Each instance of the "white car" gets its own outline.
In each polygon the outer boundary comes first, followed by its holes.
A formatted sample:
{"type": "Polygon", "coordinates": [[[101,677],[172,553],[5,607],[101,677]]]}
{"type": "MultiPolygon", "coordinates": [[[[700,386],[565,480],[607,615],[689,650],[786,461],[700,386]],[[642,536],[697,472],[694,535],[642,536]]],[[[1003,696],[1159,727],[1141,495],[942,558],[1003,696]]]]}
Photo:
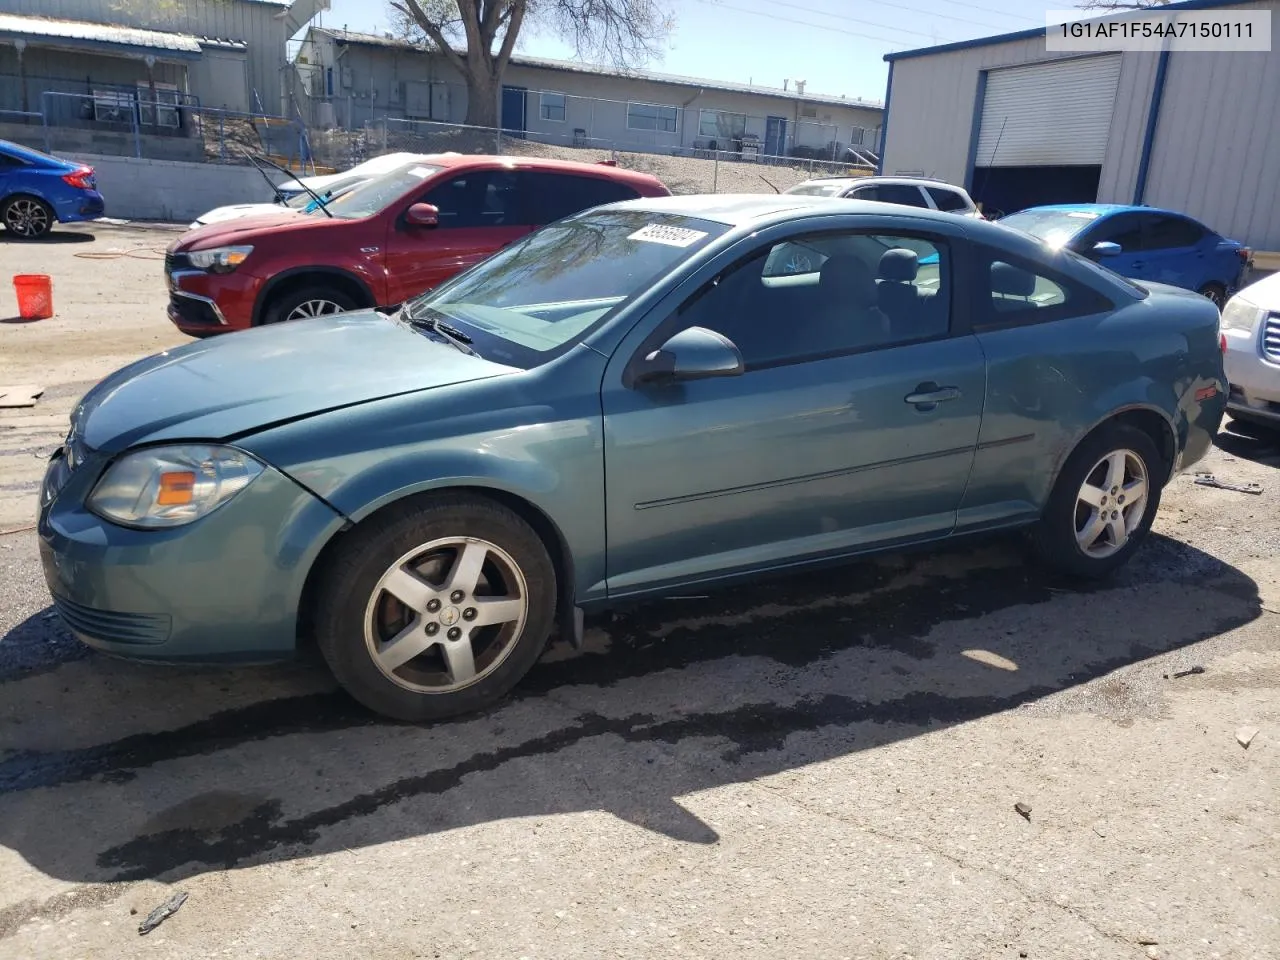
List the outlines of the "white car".
{"type": "Polygon", "coordinates": [[[278,212],[283,208],[303,210],[315,201],[308,189],[322,196],[336,197],[362,183],[414,161],[429,162],[433,155],[398,152],[373,158],[342,172],[288,180],[274,186],[277,196],[276,202],[236,204],[218,207],[202,215],[188,226],[191,230],[208,224],[261,214],[278,212]]]}
{"type": "Polygon", "coordinates": [[[984,220],[983,215],[964,188],[944,181],[921,177],[857,176],[812,178],[788,189],[785,194],[840,197],[891,203],[941,211],[984,220]]]}
{"type": "Polygon", "coordinates": [[[1229,384],[1228,411],[1234,419],[1280,429],[1280,273],[1275,273],[1242,289],[1229,300],[1222,312],[1221,327],[1225,342],[1224,365],[1229,384]]]}

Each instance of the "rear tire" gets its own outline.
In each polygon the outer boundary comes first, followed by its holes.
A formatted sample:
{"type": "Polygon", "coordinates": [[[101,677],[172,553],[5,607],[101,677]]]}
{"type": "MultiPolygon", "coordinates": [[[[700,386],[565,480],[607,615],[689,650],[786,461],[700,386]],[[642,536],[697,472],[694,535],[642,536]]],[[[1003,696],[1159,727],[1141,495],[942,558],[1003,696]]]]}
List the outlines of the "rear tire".
{"type": "Polygon", "coordinates": [[[19,194],[6,198],[0,205],[0,220],[10,235],[19,240],[41,240],[52,231],[56,218],[53,208],[39,198],[23,194],[19,194]]]}
{"type": "Polygon", "coordinates": [[[1082,441],[1064,465],[1042,517],[1030,533],[1033,547],[1042,562],[1072,577],[1094,580],[1105,578],[1128,561],[1149,532],[1158,508],[1167,468],[1154,441],[1146,432],[1126,424],[1116,423],[1103,427],[1082,441]]]}
{"type": "Polygon", "coordinates": [[[357,304],[348,294],[334,287],[322,284],[315,284],[301,287],[273,299],[263,314],[261,323],[265,325],[342,313],[356,308],[357,304]]]}
{"type": "Polygon", "coordinates": [[[412,722],[438,720],[479,710],[504,697],[532,667],[546,648],[556,609],[556,573],[548,551],[536,532],[515,512],[483,498],[450,495],[411,501],[391,508],[357,527],[327,564],[316,585],[315,630],[318,648],[340,684],[358,701],[381,715],[412,722]]]}
{"type": "Polygon", "coordinates": [[[1220,312],[1224,309],[1227,301],[1227,295],[1225,287],[1217,283],[1208,283],[1200,288],[1199,293],[1214,303],[1220,312]]]}

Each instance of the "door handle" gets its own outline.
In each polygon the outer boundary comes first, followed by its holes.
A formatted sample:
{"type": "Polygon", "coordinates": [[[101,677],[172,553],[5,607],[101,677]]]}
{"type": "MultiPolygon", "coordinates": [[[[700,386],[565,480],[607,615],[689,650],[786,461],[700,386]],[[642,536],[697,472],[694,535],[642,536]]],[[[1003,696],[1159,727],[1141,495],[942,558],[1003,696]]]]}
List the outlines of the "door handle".
{"type": "Polygon", "coordinates": [[[935,383],[929,382],[919,385],[915,391],[904,398],[906,403],[914,405],[922,409],[931,409],[938,403],[961,398],[961,391],[955,386],[940,387],[935,383]]]}

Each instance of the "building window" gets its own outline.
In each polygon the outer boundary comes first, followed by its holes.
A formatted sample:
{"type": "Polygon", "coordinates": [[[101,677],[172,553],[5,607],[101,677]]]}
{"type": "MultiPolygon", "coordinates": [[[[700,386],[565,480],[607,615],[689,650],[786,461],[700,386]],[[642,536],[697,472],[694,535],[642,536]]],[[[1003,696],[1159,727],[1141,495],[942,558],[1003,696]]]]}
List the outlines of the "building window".
{"type": "Polygon", "coordinates": [[[678,107],[639,103],[627,103],[627,129],[674,133],[677,129],[678,115],[678,107]]]}
{"type": "Polygon", "coordinates": [[[93,100],[94,120],[98,122],[111,123],[132,124],[135,97],[132,93],[118,90],[104,90],[94,89],[93,94],[93,100]]]}
{"type": "Polygon", "coordinates": [[[702,109],[699,115],[699,135],[706,138],[735,139],[740,139],[746,134],[746,116],[723,111],[702,109]]]}
{"type": "Polygon", "coordinates": [[[543,92],[540,95],[540,116],[542,120],[557,122],[564,122],[566,118],[566,97],[563,93],[543,92]]]}
{"type": "Polygon", "coordinates": [[[179,111],[180,95],[177,87],[172,84],[154,83],[154,99],[150,83],[139,81],[137,85],[140,110],[140,122],[144,125],[157,126],[176,129],[180,126],[179,111]]]}
{"type": "Polygon", "coordinates": [[[850,145],[855,146],[864,145],[866,142],[866,129],[856,126],[852,128],[850,139],[850,145]]]}

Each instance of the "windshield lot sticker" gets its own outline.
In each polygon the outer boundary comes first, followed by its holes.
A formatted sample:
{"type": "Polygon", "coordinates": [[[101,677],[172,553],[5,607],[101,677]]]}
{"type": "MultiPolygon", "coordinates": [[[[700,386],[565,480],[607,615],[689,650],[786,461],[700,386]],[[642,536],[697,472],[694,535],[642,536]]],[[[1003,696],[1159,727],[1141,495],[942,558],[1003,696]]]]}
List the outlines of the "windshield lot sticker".
{"type": "Polygon", "coordinates": [[[1075,218],[1092,220],[1098,217],[1097,213],[1086,211],[1070,211],[1066,215],[1071,218],[1075,218]]]}
{"type": "Polygon", "coordinates": [[[706,237],[707,233],[686,228],[657,224],[649,224],[630,235],[628,239],[657,243],[682,248],[687,247],[706,237]]]}
{"type": "Polygon", "coordinates": [[[432,172],[432,168],[421,166],[412,168],[408,171],[409,175],[419,178],[424,178],[432,172]]]}

